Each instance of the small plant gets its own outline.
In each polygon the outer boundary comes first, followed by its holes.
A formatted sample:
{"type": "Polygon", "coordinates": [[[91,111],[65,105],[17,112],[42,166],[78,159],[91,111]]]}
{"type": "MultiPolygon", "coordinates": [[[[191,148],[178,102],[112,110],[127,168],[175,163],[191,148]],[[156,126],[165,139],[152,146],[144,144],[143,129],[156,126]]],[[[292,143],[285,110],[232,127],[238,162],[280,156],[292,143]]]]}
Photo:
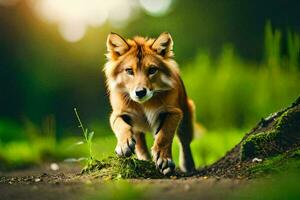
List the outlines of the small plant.
{"type": "Polygon", "coordinates": [[[94,159],[92,148],[92,141],[94,134],[94,132],[93,131],[89,132],[90,131],[86,128],[84,128],[84,127],[78,113],[76,108],[74,108],[74,111],[78,120],[79,124],[79,126],[77,127],[81,128],[84,136],[85,141],[80,141],[75,144],[79,144],[78,145],[86,143],[88,148],[89,154],[87,158],[84,160],[86,160],[86,164],[85,168],[87,168],[93,165],[94,159]]]}

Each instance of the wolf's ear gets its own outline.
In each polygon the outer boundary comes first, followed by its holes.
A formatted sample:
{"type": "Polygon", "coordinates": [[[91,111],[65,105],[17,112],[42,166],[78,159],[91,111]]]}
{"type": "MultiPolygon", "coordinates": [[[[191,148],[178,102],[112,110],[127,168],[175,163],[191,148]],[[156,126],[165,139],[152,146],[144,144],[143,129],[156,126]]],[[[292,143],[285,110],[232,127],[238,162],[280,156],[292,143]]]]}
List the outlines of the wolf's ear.
{"type": "Polygon", "coordinates": [[[167,32],[162,32],[159,37],[156,39],[152,45],[152,49],[158,53],[156,54],[158,54],[164,57],[172,57],[173,55],[173,41],[171,35],[167,32]]]}
{"type": "Polygon", "coordinates": [[[123,38],[119,35],[115,33],[110,33],[107,38],[107,44],[106,42],[108,54],[107,55],[108,58],[116,58],[124,54],[129,50],[129,46],[127,42],[126,42],[124,38],[123,38]]]}

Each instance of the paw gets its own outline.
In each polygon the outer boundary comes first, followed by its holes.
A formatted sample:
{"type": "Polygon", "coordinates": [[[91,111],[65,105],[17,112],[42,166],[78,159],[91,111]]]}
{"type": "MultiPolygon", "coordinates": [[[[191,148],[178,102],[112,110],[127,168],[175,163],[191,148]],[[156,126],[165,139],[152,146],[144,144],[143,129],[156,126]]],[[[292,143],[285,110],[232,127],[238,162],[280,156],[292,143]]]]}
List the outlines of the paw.
{"type": "Polygon", "coordinates": [[[120,143],[119,142],[115,149],[115,154],[116,152],[117,156],[122,157],[128,157],[132,155],[133,153],[134,155],[136,141],[132,138],[128,138],[128,139],[124,141],[126,142],[120,143]]]}
{"type": "Polygon", "coordinates": [[[140,160],[149,161],[151,158],[149,154],[145,153],[143,154],[139,153],[139,155],[137,152],[137,158],[140,160]]]}
{"type": "Polygon", "coordinates": [[[156,152],[152,151],[153,155],[153,159],[155,163],[156,167],[162,174],[166,175],[170,175],[174,172],[175,166],[175,165],[171,158],[167,157],[164,157],[160,152],[156,152]]]}

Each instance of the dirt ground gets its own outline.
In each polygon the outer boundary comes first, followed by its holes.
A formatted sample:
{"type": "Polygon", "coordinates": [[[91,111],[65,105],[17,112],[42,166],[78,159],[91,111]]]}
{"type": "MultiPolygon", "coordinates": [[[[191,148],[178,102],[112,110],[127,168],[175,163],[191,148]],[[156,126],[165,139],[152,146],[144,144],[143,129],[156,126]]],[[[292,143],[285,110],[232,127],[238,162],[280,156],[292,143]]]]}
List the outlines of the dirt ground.
{"type": "Polygon", "coordinates": [[[63,164],[58,171],[51,171],[49,165],[18,171],[4,172],[0,172],[0,199],[10,200],[11,199],[29,199],[33,200],[38,199],[68,200],[69,199],[75,200],[84,199],[130,199],[176,199],[217,199],[224,198],[233,191],[245,186],[250,182],[244,179],[225,179],[206,177],[194,177],[175,179],[177,178],[167,179],[134,179],[121,181],[123,186],[120,187],[119,181],[95,179],[87,176],[79,176],[80,167],[76,165],[67,165],[63,164]]]}

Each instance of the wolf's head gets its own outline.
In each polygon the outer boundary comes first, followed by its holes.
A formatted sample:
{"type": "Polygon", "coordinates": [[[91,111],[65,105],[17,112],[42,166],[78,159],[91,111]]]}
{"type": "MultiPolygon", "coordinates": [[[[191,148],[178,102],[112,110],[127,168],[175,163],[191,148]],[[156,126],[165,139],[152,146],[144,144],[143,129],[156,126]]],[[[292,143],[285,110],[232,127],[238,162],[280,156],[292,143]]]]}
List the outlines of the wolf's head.
{"type": "Polygon", "coordinates": [[[109,90],[116,90],[128,94],[133,101],[140,103],[145,102],[153,97],[157,93],[158,93],[170,90],[175,87],[175,78],[179,71],[176,62],[172,59],[173,55],[173,41],[169,33],[164,32],[156,39],[151,39],[140,37],[134,37],[136,38],[126,40],[116,33],[109,34],[107,40],[107,49],[108,53],[106,55],[108,59],[104,69],[107,79],[109,90]]]}

